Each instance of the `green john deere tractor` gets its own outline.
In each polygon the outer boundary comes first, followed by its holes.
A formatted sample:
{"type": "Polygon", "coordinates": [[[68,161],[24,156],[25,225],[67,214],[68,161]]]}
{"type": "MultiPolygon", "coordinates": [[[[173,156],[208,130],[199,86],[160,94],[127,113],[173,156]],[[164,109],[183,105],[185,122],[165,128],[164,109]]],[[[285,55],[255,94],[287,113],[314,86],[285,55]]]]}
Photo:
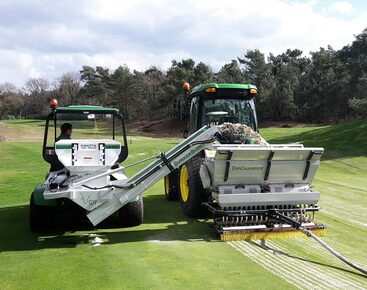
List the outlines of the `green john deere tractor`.
{"type": "MultiPolygon", "coordinates": [[[[194,133],[205,125],[219,125],[227,122],[244,124],[250,127],[257,132],[258,128],[254,98],[258,92],[256,86],[249,84],[218,84],[214,83],[204,84],[195,87],[189,93],[189,85],[185,82],[184,87],[186,94],[190,101],[190,107],[187,132],[189,136],[194,133]]],[[[165,193],[167,200],[179,200],[186,215],[190,217],[199,217],[206,211],[201,202],[207,202],[210,194],[204,190],[200,179],[199,170],[204,158],[204,150],[189,160],[177,169],[164,178],[165,193]]]]}

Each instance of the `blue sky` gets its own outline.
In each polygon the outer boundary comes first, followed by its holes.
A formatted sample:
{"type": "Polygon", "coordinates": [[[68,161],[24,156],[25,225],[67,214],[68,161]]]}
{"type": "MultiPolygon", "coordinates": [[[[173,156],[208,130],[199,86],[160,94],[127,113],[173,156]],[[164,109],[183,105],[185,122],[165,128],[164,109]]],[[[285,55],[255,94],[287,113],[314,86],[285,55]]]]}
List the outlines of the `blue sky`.
{"type": "Polygon", "coordinates": [[[52,81],[66,72],[79,71],[84,64],[94,66],[98,65],[114,69],[120,65],[126,64],[133,69],[143,70],[155,65],[163,69],[169,68],[172,59],[192,58],[196,61],[202,61],[212,66],[215,71],[236,57],[241,57],[249,49],[257,48],[266,53],[280,53],[289,48],[297,48],[303,50],[305,54],[330,44],[334,49],[339,49],[354,40],[354,36],[367,27],[367,1],[357,0],[352,1],[284,0],[183,0],[157,0],[153,1],[133,0],[128,1],[112,0],[65,0],[61,1],[39,0],[0,0],[0,83],[11,82],[21,88],[29,77],[43,77],[52,81]]]}

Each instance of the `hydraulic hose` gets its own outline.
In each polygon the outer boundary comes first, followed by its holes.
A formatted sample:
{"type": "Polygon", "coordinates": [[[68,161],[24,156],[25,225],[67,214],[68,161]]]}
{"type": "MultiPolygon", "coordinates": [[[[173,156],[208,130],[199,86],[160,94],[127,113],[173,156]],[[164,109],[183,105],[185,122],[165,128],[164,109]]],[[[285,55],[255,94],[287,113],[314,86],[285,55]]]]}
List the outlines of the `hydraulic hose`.
{"type": "Polygon", "coordinates": [[[276,219],[280,221],[286,222],[290,224],[294,227],[315,240],[321,245],[328,251],[332,254],[351,267],[362,273],[367,276],[367,270],[366,270],[352,262],[336,251],[328,245],[322,240],[310,231],[303,227],[301,223],[297,221],[295,221],[289,217],[285,215],[284,215],[276,209],[273,209],[269,210],[269,215],[276,219]]]}
{"type": "Polygon", "coordinates": [[[321,245],[328,251],[338,258],[351,267],[364,274],[365,275],[367,275],[367,270],[364,269],[352,262],[336,251],[328,245],[322,240],[314,234],[312,233],[313,232],[302,227],[299,227],[298,229],[309,237],[313,238],[315,240],[321,245]]]}

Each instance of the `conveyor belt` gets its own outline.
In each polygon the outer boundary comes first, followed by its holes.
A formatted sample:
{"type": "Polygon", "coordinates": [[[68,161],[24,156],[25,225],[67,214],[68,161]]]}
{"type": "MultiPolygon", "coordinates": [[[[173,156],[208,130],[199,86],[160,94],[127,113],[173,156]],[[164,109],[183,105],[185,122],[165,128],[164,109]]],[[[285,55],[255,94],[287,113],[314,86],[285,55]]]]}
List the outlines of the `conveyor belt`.
{"type": "Polygon", "coordinates": [[[157,157],[159,158],[121,184],[116,186],[114,190],[114,197],[97,208],[89,212],[87,216],[94,226],[105,219],[127,203],[133,200],[143,192],[171,172],[171,170],[177,168],[191,158],[204,149],[207,144],[214,141],[214,137],[217,132],[216,126],[209,127],[205,126],[174,147],[166,153],[157,157]]]}

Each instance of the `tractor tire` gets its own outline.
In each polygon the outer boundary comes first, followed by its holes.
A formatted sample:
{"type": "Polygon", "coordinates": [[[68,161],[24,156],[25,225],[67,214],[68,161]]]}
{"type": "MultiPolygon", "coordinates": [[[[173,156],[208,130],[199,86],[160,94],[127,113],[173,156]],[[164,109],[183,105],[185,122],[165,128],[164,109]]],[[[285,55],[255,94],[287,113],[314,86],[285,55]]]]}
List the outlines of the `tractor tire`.
{"type": "Polygon", "coordinates": [[[172,201],[177,201],[179,198],[179,185],[178,174],[178,170],[176,169],[164,178],[165,196],[167,200],[172,201]]]}
{"type": "Polygon", "coordinates": [[[184,213],[189,217],[193,218],[197,218],[205,216],[208,212],[206,208],[201,203],[208,201],[208,194],[206,190],[204,190],[199,173],[200,167],[203,162],[203,158],[200,156],[196,156],[191,159],[181,166],[179,175],[180,181],[180,186],[179,197],[182,208],[184,213]]]}
{"type": "Polygon", "coordinates": [[[34,194],[33,192],[30,199],[29,212],[29,225],[31,230],[34,231],[40,231],[49,229],[52,227],[54,218],[54,208],[49,206],[41,206],[36,204],[35,201],[34,194]]]}
{"type": "Polygon", "coordinates": [[[119,210],[119,222],[121,226],[126,227],[132,227],[137,226],[143,223],[144,209],[143,200],[143,196],[139,194],[139,197],[137,201],[135,201],[128,203],[119,210]]]}

